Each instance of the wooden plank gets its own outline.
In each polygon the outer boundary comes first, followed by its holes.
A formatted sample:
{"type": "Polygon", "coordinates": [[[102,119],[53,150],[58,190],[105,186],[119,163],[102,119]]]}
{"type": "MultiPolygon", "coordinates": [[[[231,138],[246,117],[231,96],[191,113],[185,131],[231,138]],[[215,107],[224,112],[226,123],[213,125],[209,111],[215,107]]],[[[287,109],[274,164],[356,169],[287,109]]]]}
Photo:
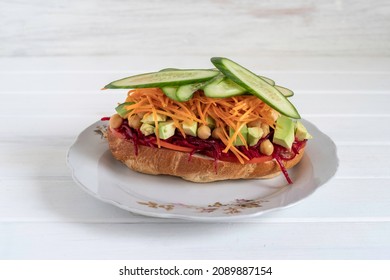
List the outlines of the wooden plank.
{"type": "Polygon", "coordinates": [[[114,5],[102,0],[88,1],[82,3],[60,0],[54,5],[42,0],[35,1],[33,6],[29,0],[23,0],[15,2],[9,1],[2,3],[0,25],[5,27],[0,34],[2,56],[47,56],[60,55],[64,56],[101,55],[126,55],[130,53],[144,55],[208,55],[212,52],[229,56],[262,54],[267,55],[291,55],[366,56],[389,55],[390,45],[389,40],[388,1],[378,0],[374,5],[366,1],[357,1],[347,0],[338,2],[298,0],[293,3],[279,3],[264,1],[249,0],[244,3],[227,0],[191,2],[175,0],[168,3],[157,1],[150,2],[134,1],[119,2],[114,5]]]}
{"type": "MultiPolygon", "coordinates": [[[[85,223],[106,223],[110,224],[125,223],[188,223],[188,221],[153,218],[136,215],[100,201],[87,194],[66,176],[62,179],[54,178],[37,178],[8,180],[4,178],[0,183],[0,204],[2,208],[0,215],[0,222],[62,222],[85,223]]],[[[268,223],[329,222],[390,222],[390,210],[388,202],[388,190],[390,186],[390,178],[384,179],[371,178],[367,179],[340,179],[336,178],[318,190],[311,196],[303,200],[297,205],[255,218],[235,221],[234,223],[268,223]],[[355,207],[358,205],[364,205],[364,207],[355,207]]]]}
{"type": "MultiPolygon", "coordinates": [[[[9,142],[13,143],[24,142],[45,142],[49,145],[56,145],[55,143],[66,141],[66,143],[70,145],[83,130],[103,117],[108,115],[107,112],[96,112],[96,115],[74,115],[70,114],[66,115],[45,115],[37,116],[23,114],[9,118],[8,117],[6,122],[2,123],[3,132],[0,134],[0,138],[3,143],[9,142]]],[[[110,109],[110,114],[113,113],[110,109]]]]}
{"type": "Polygon", "coordinates": [[[381,145],[385,146],[389,144],[389,131],[386,127],[390,119],[387,115],[382,116],[368,115],[342,115],[338,116],[330,115],[310,115],[306,117],[305,113],[301,116],[314,124],[323,132],[339,145],[381,145]],[[365,133],[361,131],[365,129],[365,133]]]}
{"type": "MultiPolygon", "coordinates": [[[[76,71],[63,73],[49,72],[35,72],[29,73],[9,72],[5,72],[0,75],[1,91],[7,93],[18,92],[34,94],[39,93],[48,93],[52,94],[59,90],[61,95],[64,91],[76,94],[80,91],[94,92],[98,93],[101,88],[112,81],[132,75],[145,72],[136,69],[135,70],[123,72],[107,72],[109,73],[81,72],[76,71]]],[[[377,91],[382,92],[389,92],[390,86],[390,73],[385,72],[377,73],[343,72],[339,73],[335,72],[282,72],[260,71],[260,69],[252,68],[251,70],[273,79],[280,85],[290,88],[296,92],[305,91],[311,92],[320,91],[334,91],[363,92],[372,93],[377,91]]],[[[209,68],[212,66],[206,62],[202,68],[209,68]]],[[[126,90],[111,90],[108,92],[126,92],[126,90]]],[[[158,68],[151,71],[157,71],[162,68],[158,68]]]]}
{"type": "MultiPolygon", "coordinates": [[[[45,93],[35,92],[34,94],[25,92],[19,93],[3,92],[2,97],[7,99],[7,102],[0,103],[0,117],[14,116],[18,116],[23,112],[29,112],[28,116],[37,115],[76,115],[109,114],[114,112],[115,106],[119,103],[124,102],[127,95],[125,91],[107,91],[77,92],[66,91],[62,92],[45,93]]],[[[352,93],[340,91],[324,92],[298,92],[290,99],[302,114],[311,116],[322,115],[334,116],[357,115],[386,115],[390,116],[389,103],[390,105],[390,87],[388,92],[376,92],[352,93]]]]}
{"type": "MultiPolygon", "coordinates": [[[[2,85],[0,92],[0,115],[3,121],[0,136],[0,253],[2,258],[29,259],[39,258],[164,259],[191,258],[206,259],[317,259],[390,259],[390,210],[388,202],[390,183],[387,160],[390,156],[389,128],[390,113],[387,109],[390,93],[390,60],[368,58],[359,60],[347,59],[337,63],[330,59],[310,60],[288,59],[282,63],[274,59],[265,60],[266,74],[297,91],[293,101],[305,117],[316,125],[336,142],[341,166],[334,179],[296,206],[257,218],[229,223],[207,224],[175,220],[163,220],[135,215],[101,202],[86,194],[72,181],[65,161],[66,151],[80,131],[100,117],[113,112],[113,104],[123,98],[123,92],[102,93],[97,90],[102,81],[127,73],[163,67],[170,57],[156,59],[157,63],[150,57],[139,56],[138,60],[129,62],[120,58],[74,58],[69,60],[65,58],[14,60],[0,59],[0,81],[2,85]]],[[[179,65],[208,65],[208,58],[201,54],[187,59],[175,58],[179,65]]],[[[240,56],[251,65],[259,65],[251,56],[240,56]]]]}
{"type": "Polygon", "coordinates": [[[53,223],[0,223],[0,245],[2,258],[9,259],[335,259],[390,259],[390,222],[371,222],[325,223],[310,222],[308,223],[271,223],[259,224],[247,223],[181,224],[164,223],[160,224],[53,223]]]}
{"type": "MultiPolygon", "coordinates": [[[[133,55],[127,54],[124,56],[113,55],[101,56],[91,56],[69,57],[58,56],[50,57],[0,57],[0,70],[1,74],[8,73],[17,73],[21,75],[35,73],[47,74],[54,73],[115,73],[120,74],[124,73],[143,72],[170,67],[187,68],[201,68],[210,66],[210,54],[202,55],[187,55],[179,54],[169,55],[165,53],[162,55],[133,55]]],[[[385,56],[363,57],[343,56],[345,57],[317,56],[307,56],[303,55],[285,56],[275,56],[265,55],[260,52],[252,54],[245,53],[241,54],[235,54],[231,58],[251,69],[255,69],[261,73],[265,71],[274,73],[281,72],[299,72],[306,73],[318,72],[322,73],[327,72],[340,73],[344,72],[361,73],[390,73],[390,58],[385,56]]]]}

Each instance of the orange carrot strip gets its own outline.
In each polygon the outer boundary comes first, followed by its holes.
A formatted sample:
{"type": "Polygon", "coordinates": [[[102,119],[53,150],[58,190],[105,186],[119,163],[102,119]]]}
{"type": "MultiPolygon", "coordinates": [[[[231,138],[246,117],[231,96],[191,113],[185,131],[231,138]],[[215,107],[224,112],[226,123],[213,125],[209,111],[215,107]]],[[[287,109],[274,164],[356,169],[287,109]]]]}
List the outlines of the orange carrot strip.
{"type": "Polygon", "coordinates": [[[262,157],[257,157],[245,162],[246,164],[249,163],[247,164],[256,163],[260,163],[268,161],[273,159],[273,157],[271,156],[260,156],[262,157]]]}
{"type": "Polygon", "coordinates": [[[162,140],[160,140],[160,145],[165,148],[177,151],[186,152],[192,152],[193,149],[188,147],[184,147],[175,145],[162,140]]]}

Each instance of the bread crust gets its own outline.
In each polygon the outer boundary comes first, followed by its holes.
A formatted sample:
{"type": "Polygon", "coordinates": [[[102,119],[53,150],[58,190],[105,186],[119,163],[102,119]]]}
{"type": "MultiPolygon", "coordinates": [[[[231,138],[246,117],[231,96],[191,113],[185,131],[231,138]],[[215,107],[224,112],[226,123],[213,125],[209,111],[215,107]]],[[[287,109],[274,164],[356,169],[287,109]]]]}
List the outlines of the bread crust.
{"type": "MultiPolygon", "coordinates": [[[[192,182],[203,183],[221,180],[236,179],[270,178],[278,175],[281,171],[279,166],[275,159],[266,162],[249,164],[244,164],[222,161],[218,161],[218,171],[215,173],[214,160],[209,158],[195,155],[191,157],[190,162],[188,153],[180,152],[162,148],[156,148],[140,145],[138,147],[138,155],[135,154],[133,141],[117,137],[109,128],[107,136],[110,149],[113,155],[116,159],[121,161],[131,169],[143,173],[155,175],[160,175],[160,174],[176,176],[192,182]]],[[[299,153],[292,160],[282,161],[287,170],[299,163],[304,153],[304,148],[302,148],[299,153]]]]}

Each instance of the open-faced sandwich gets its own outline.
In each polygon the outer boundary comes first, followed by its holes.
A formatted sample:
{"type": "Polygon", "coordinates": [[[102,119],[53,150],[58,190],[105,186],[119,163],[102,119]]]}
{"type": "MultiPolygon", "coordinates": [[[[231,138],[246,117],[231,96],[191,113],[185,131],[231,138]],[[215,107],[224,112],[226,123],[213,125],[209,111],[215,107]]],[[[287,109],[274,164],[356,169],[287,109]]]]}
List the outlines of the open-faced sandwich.
{"type": "Polygon", "coordinates": [[[194,69],[188,70],[168,68],[157,72],[136,75],[112,82],[103,89],[130,89],[124,103],[119,104],[116,108],[117,113],[110,117],[107,137],[110,149],[114,157],[136,171],[149,174],[161,174],[177,176],[193,182],[207,182],[231,179],[268,178],[273,177],[282,172],[289,183],[293,183],[288,175],[287,170],[297,164],[303,156],[306,143],[311,136],[299,120],[301,116],[287,98],[293,95],[292,90],[276,85],[272,79],[257,75],[227,58],[215,57],[210,60],[217,69],[194,69]]]}

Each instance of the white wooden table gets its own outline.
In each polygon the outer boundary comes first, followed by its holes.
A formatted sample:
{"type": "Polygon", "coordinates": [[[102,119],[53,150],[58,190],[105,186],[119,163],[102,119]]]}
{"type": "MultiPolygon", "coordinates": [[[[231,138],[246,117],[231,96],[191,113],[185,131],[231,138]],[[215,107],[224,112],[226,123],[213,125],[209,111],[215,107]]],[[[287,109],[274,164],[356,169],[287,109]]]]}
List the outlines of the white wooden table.
{"type": "Polygon", "coordinates": [[[67,150],[81,130],[103,116],[110,115],[116,103],[124,100],[124,91],[100,92],[100,88],[109,81],[131,74],[168,67],[210,67],[208,56],[150,57],[0,58],[0,114],[1,120],[0,141],[0,259],[315,259],[390,259],[390,177],[389,173],[390,147],[390,58],[324,58],[318,57],[298,58],[231,57],[243,64],[295,90],[294,102],[304,118],[314,123],[334,140],[338,147],[340,166],[336,176],[314,194],[296,206],[252,219],[228,223],[202,223],[145,217],[132,214],[99,201],[85,193],[72,181],[65,159],[67,150]]]}

